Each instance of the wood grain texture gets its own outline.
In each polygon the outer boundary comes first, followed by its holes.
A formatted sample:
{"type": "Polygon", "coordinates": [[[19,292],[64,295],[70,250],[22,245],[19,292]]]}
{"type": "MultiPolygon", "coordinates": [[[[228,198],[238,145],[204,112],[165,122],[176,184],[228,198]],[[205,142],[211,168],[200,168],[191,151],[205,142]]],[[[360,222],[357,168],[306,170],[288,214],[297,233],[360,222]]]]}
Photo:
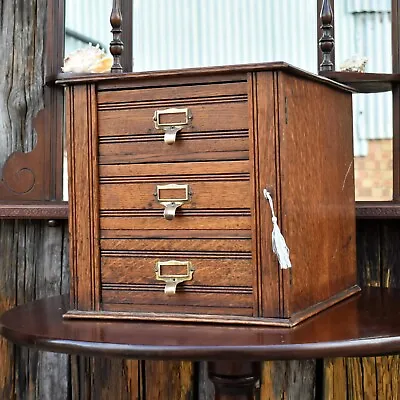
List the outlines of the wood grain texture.
{"type": "Polygon", "coordinates": [[[5,203],[11,202],[15,204],[26,203],[35,204],[45,204],[51,201],[62,201],[62,141],[63,91],[58,88],[44,87],[45,73],[56,73],[60,68],[64,43],[64,26],[59,23],[56,31],[48,21],[61,22],[64,6],[62,0],[30,0],[25,2],[9,1],[1,7],[0,20],[1,33],[0,46],[4,54],[3,61],[0,67],[0,72],[3,77],[0,84],[0,202],[5,203]]]}
{"type": "MultiPolygon", "coordinates": [[[[3,254],[0,258],[0,269],[2,277],[0,280],[0,314],[17,305],[16,292],[16,281],[17,277],[15,271],[15,267],[17,263],[16,257],[17,243],[14,242],[15,228],[14,222],[8,221],[0,221],[1,232],[0,241],[0,254],[3,254]]],[[[1,337],[0,340],[0,363],[2,366],[0,377],[0,397],[11,399],[15,391],[15,350],[13,344],[1,337]]]]}
{"type": "MultiPolygon", "coordinates": [[[[44,103],[42,88],[44,81],[44,51],[45,42],[46,0],[31,0],[21,3],[17,6],[11,2],[7,2],[1,7],[0,22],[1,31],[0,40],[0,47],[4,53],[0,68],[0,72],[3,77],[0,82],[0,179],[0,200],[8,200],[20,197],[30,199],[46,191],[41,180],[43,172],[43,160],[29,154],[26,161],[24,152],[30,152],[34,149],[36,140],[34,132],[34,118],[43,107],[44,103]],[[19,152],[14,154],[8,159],[12,152],[19,152]],[[33,60],[28,64],[27,59],[33,60]]],[[[39,147],[42,145],[42,138],[38,138],[39,147]]]]}
{"type": "Polygon", "coordinates": [[[91,395],[93,399],[106,400],[110,399],[121,400],[136,400],[140,399],[141,388],[140,383],[139,367],[140,361],[129,361],[118,359],[111,359],[95,357],[91,359],[91,374],[90,378],[92,382],[91,395]]]}
{"type": "Polygon", "coordinates": [[[79,307],[83,309],[99,309],[99,250],[98,246],[99,230],[98,180],[97,163],[98,156],[97,139],[97,116],[95,87],[86,85],[78,88],[70,88],[67,92],[66,130],[67,134],[69,186],[69,196],[80,201],[69,201],[70,214],[69,223],[70,240],[71,298],[71,308],[79,307]]]}
{"type": "MultiPolygon", "coordinates": [[[[48,227],[45,221],[0,221],[0,269],[2,278],[0,282],[0,312],[35,299],[67,292],[69,285],[68,258],[68,240],[67,229],[65,224],[52,228],[48,227]]],[[[15,398],[20,399],[49,399],[61,400],[67,398],[70,392],[68,355],[43,352],[12,346],[1,338],[0,343],[0,362],[2,366],[0,370],[0,398],[9,399],[15,398]]]]}
{"type": "Polygon", "coordinates": [[[315,368],[315,360],[307,360],[303,361],[288,361],[264,362],[262,370],[261,387],[260,398],[264,400],[297,399],[306,400],[315,399],[315,387],[316,381],[315,368]]]}
{"type": "Polygon", "coordinates": [[[249,131],[250,143],[250,155],[252,179],[252,214],[253,264],[254,284],[257,289],[257,297],[259,304],[259,316],[270,317],[282,315],[280,308],[280,286],[278,266],[269,245],[272,226],[268,205],[262,194],[263,189],[266,188],[277,196],[278,192],[276,162],[276,135],[277,127],[276,123],[277,103],[274,78],[270,72],[255,74],[249,76],[249,87],[251,103],[249,105],[249,117],[253,121],[249,131]]]}
{"type": "Polygon", "coordinates": [[[194,375],[194,371],[193,364],[189,362],[181,362],[177,361],[173,362],[161,361],[146,361],[145,378],[145,399],[158,400],[192,400],[196,399],[193,383],[194,375]]]}
{"type": "MultiPolygon", "coordinates": [[[[107,91],[104,89],[100,89],[99,96],[99,107],[121,107],[132,106],[146,102],[172,101],[176,100],[201,99],[207,102],[207,98],[215,100],[230,96],[247,95],[247,87],[246,76],[243,75],[241,81],[233,82],[210,83],[206,85],[197,85],[195,79],[188,83],[178,78],[173,81],[164,82],[165,87],[162,86],[162,82],[159,82],[159,87],[153,88],[153,81],[148,81],[149,88],[143,88],[139,86],[137,89],[127,88],[116,93],[112,91],[107,91]]],[[[231,79],[230,75],[226,76],[231,79]]]]}
{"type": "Polygon", "coordinates": [[[291,315],[302,309],[326,299],[335,294],[348,288],[356,283],[355,234],[355,214],[352,139],[352,108],[349,94],[312,83],[279,72],[279,151],[281,200],[281,227],[291,252],[292,270],[283,271],[284,283],[285,315],[291,315]],[[330,120],[329,131],[325,128],[323,121],[330,120]],[[340,118],[332,117],[340,114],[340,118]]]}
{"type": "Polygon", "coordinates": [[[208,371],[208,363],[203,361],[194,364],[197,369],[197,376],[198,396],[199,400],[215,400],[215,389],[213,383],[210,381],[208,371]]]}

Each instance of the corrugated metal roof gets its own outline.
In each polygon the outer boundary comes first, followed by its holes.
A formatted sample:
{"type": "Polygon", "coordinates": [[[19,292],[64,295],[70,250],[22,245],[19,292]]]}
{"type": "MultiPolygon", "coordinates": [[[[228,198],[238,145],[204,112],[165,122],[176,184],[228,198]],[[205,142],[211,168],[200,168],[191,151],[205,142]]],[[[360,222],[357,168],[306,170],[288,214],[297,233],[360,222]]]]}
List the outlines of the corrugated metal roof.
{"type": "MultiPolygon", "coordinates": [[[[110,43],[112,36],[111,34],[110,17],[112,6],[112,0],[65,0],[65,13],[66,27],[92,38],[93,38],[93,46],[100,42],[107,45],[110,43]]],[[[67,36],[65,43],[65,55],[78,48],[83,47],[84,43],[80,41],[67,36]]]]}
{"type": "MultiPolygon", "coordinates": [[[[347,11],[352,13],[367,12],[391,12],[391,0],[347,0],[347,11]]],[[[343,0],[335,0],[335,4],[341,2],[343,3],[343,0]]]]}
{"type": "Polygon", "coordinates": [[[135,0],[133,35],[134,71],[248,63],[281,60],[293,63],[302,68],[316,72],[317,59],[316,36],[316,0],[303,0],[299,1],[287,0],[207,0],[135,0]]]}

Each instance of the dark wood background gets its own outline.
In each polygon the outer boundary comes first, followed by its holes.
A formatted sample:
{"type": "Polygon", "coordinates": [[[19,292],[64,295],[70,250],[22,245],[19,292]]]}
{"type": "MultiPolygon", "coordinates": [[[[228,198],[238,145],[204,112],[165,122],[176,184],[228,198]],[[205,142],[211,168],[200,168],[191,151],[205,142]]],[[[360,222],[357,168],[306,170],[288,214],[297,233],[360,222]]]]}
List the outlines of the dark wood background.
{"type": "MultiPolygon", "coordinates": [[[[207,400],[212,398],[212,388],[207,380],[204,363],[139,361],[80,357],[41,352],[15,346],[0,338],[0,399],[38,400],[78,399],[207,400]]],[[[45,76],[43,54],[46,6],[47,0],[9,0],[0,3],[0,47],[3,56],[0,65],[0,169],[9,154],[17,150],[28,151],[34,147],[35,135],[32,125],[32,119],[43,106],[43,84],[45,76]]],[[[400,356],[314,360],[285,362],[264,362],[261,399],[395,399],[399,399],[400,356]]],[[[0,220],[0,313],[19,304],[48,296],[67,292],[69,287],[68,258],[68,232],[66,220],[50,228],[45,220],[0,220]]],[[[359,220],[357,224],[357,246],[360,283],[366,285],[400,287],[400,230],[398,220],[359,220]]]]}

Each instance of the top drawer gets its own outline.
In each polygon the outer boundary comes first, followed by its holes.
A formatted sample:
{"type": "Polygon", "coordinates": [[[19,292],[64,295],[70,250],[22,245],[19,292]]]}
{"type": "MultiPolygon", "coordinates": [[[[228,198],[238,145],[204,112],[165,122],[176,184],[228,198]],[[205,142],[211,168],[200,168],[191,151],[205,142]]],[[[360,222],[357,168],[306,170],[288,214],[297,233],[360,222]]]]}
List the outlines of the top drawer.
{"type": "Polygon", "coordinates": [[[181,161],[188,160],[217,160],[248,159],[248,121],[247,82],[231,82],[225,83],[202,84],[152,88],[127,89],[119,91],[98,92],[98,115],[100,164],[110,164],[181,161]],[[174,142],[173,137],[174,128],[179,128],[174,142]]]}

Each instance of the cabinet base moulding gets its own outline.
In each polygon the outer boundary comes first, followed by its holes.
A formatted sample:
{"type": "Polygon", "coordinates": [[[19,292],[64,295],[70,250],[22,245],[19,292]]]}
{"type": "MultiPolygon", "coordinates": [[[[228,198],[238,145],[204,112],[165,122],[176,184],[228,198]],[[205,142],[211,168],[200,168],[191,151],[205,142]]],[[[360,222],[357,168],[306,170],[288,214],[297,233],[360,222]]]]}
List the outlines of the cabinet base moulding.
{"type": "Polygon", "coordinates": [[[267,326],[286,327],[290,328],[319,313],[327,308],[347,299],[351,296],[360,292],[361,288],[357,285],[354,286],[333,296],[326,300],[295,314],[290,318],[264,318],[254,317],[210,315],[190,314],[159,313],[143,312],[99,311],[91,311],[69,310],[62,316],[66,319],[81,319],[104,320],[119,320],[172,322],[203,323],[233,324],[267,326]]]}

